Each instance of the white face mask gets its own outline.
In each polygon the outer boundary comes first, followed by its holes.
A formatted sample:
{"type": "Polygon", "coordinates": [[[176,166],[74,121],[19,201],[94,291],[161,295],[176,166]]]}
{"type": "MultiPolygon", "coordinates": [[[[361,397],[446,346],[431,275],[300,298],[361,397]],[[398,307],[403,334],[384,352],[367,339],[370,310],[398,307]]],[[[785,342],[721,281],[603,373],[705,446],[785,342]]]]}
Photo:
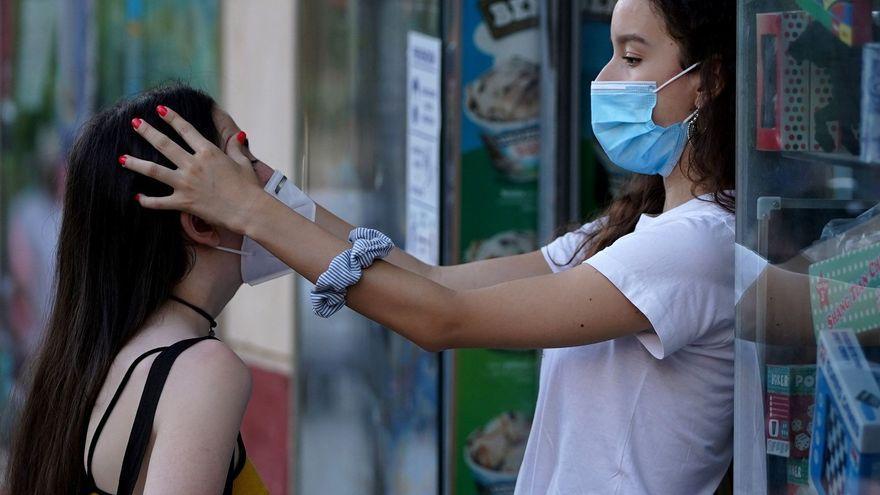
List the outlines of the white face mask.
{"type": "MultiPolygon", "coordinates": [[[[241,250],[217,246],[216,249],[241,255],[241,273],[243,282],[253,286],[293,272],[291,268],[248,236],[244,236],[241,250]]],[[[316,205],[312,199],[298,188],[280,172],[276,170],[263,189],[295,212],[314,222],[316,211],[316,205]]]]}

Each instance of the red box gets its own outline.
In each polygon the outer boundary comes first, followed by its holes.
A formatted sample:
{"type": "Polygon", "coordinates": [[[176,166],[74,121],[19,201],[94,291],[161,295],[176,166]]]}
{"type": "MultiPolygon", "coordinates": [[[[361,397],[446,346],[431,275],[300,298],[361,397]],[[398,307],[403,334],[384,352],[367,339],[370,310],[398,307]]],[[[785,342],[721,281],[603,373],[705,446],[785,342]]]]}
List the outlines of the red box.
{"type": "Polygon", "coordinates": [[[810,21],[809,15],[801,11],[757,14],[757,35],[757,149],[769,151],[807,151],[810,147],[810,88],[811,66],[809,62],[798,63],[787,54],[789,45],[801,35],[810,21]]]}

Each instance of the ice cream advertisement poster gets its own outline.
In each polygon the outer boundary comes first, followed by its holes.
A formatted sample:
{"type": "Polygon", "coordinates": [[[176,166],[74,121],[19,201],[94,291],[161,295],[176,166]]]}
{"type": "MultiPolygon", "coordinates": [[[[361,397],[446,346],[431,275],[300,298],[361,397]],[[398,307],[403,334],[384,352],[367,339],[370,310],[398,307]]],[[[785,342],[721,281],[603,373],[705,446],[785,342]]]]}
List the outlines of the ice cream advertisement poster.
{"type": "MultiPolygon", "coordinates": [[[[537,193],[540,145],[540,78],[537,0],[466,0],[462,5],[460,50],[461,101],[448,103],[461,105],[459,172],[460,182],[460,216],[457,248],[459,261],[466,262],[514,255],[534,250],[538,243],[536,236],[538,200],[537,193]]],[[[538,388],[537,356],[535,352],[514,352],[494,350],[464,350],[455,352],[452,369],[453,401],[450,429],[453,445],[449,454],[452,465],[451,489],[457,495],[512,494],[532,420],[538,388]]]]}
{"type": "Polygon", "coordinates": [[[470,19],[464,19],[462,72],[464,103],[462,134],[462,146],[465,151],[484,149],[500,180],[513,182],[534,182],[537,178],[539,152],[540,76],[537,16],[538,2],[525,0],[489,1],[483,0],[463,8],[472,10],[470,19]]]}

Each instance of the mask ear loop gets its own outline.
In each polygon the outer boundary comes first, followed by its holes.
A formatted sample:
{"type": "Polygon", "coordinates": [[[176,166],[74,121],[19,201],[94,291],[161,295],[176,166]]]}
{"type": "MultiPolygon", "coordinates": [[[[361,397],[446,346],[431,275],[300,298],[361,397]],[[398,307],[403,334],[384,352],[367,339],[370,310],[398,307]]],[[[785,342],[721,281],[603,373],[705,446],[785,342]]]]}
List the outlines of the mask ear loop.
{"type": "Polygon", "coordinates": [[[697,62],[678,74],[656,89],[655,88],[654,93],[657,93],[669,85],[688,74],[688,73],[701,64],[701,62],[697,62]]]}
{"type": "Polygon", "coordinates": [[[234,249],[221,246],[215,246],[215,249],[226,252],[236,254],[243,256],[251,256],[254,254],[252,253],[234,249]]]}

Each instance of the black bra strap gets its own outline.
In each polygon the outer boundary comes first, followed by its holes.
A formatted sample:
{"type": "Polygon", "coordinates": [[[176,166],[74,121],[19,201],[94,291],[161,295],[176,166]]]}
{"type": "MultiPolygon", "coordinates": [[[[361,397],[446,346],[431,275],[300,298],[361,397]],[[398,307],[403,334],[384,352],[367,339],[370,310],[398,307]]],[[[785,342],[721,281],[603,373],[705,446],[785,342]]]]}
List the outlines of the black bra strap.
{"type": "Polygon", "coordinates": [[[148,375],[134,421],[123,459],[117,495],[128,495],[132,494],[139,476],[142,464],[151,435],[156,411],[164,385],[174,362],[181,353],[191,346],[203,340],[216,338],[212,336],[205,336],[181,341],[170,346],[159,354],[154,361],[148,375]]]}
{"type": "Polygon", "coordinates": [[[87,464],[86,473],[89,478],[92,478],[92,467],[95,450],[100,436],[110,415],[138,364],[147,357],[155,353],[165,349],[168,347],[160,347],[146,352],[135,359],[128,369],[114,394],[96,428],[93,434],[87,454],[87,464]]]}
{"type": "Polygon", "coordinates": [[[244,468],[247,460],[246,456],[247,456],[244,444],[240,432],[237,437],[238,453],[238,460],[236,463],[235,452],[234,452],[231,460],[227,478],[224,487],[223,495],[232,495],[235,480],[244,468]]]}
{"type": "Polygon", "coordinates": [[[241,473],[245,466],[247,459],[247,454],[246,450],[241,434],[239,433],[237,438],[238,450],[239,453],[238,462],[233,471],[234,473],[234,477],[236,477],[241,473]]]}

